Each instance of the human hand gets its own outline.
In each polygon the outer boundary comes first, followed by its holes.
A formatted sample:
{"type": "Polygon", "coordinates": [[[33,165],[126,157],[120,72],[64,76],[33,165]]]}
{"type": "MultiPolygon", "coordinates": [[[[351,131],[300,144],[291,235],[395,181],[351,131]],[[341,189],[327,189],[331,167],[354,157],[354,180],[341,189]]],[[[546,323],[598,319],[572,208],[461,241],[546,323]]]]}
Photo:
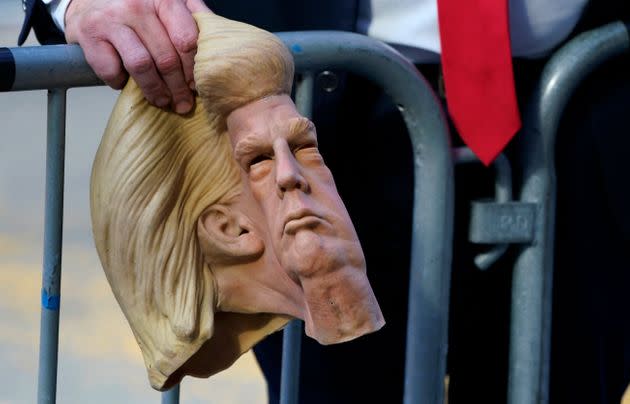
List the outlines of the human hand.
{"type": "Polygon", "coordinates": [[[121,89],[130,74],[138,84],[149,102],[159,107],[171,106],[179,114],[188,113],[192,107],[194,83],[193,70],[194,56],[196,51],[198,32],[192,13],[210,11],[201,0],[71,0],[65,15],[65,32],[67,43],[77,43],[81,45],[88,63],[99,77],[108,85],[115,89],[121,89]]]}

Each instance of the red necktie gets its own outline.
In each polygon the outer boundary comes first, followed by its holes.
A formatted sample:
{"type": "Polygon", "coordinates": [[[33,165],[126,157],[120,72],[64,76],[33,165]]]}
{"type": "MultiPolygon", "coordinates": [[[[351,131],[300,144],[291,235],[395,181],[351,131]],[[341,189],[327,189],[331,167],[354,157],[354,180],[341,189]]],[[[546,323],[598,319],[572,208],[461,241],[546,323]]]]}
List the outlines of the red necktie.
{"type": "Polygon", "coordinates": [[[518,130],[521,124],[515,92],[512,65],[509,30],[508,0],[438,0],[438,9],[442,56],[442,64],[448,109],[456,128],[464,141],[486,166],[492,162],[518,130]]]}

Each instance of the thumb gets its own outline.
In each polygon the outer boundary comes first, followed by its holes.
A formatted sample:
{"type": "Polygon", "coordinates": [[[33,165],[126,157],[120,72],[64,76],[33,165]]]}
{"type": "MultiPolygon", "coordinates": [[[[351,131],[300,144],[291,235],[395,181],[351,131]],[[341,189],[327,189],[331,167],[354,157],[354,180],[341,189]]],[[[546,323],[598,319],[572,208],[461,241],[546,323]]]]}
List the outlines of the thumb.
{"type": "Polygon", "coordinates": [[[191,13],[202,12],[211,12],[211,11],[202,0],[186,0],[186,5],[188,9],[189,9],[191,13]]]}

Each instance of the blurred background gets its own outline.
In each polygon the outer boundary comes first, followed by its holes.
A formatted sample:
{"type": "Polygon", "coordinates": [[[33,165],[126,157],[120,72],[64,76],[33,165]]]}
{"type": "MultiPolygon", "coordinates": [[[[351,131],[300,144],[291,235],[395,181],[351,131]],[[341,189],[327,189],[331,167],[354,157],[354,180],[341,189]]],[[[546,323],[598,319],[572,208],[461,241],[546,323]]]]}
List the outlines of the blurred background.
{"type": "MultiPolygon", "coordinates": [[[[59,403],[160,403],[160,395],[149,386],[140,351],[105,279],[91,237],[89,210],[89,177],[93,158],[117,93],[109,88],[100,87],[68,90],[65,184],[65,193],[59,357],[57,393],[59,403]]],[[[46,131],[46,91],[0,93],[0,404],[36,402],[37,393],[41,275],[43,248],[44,179],[46,131]]],[[[266,385],[253,355],[249,352],[230,369],[209,379],[186,378],[182,384],[181,403],[266,403],[266,385]]],[[[0,47],[15,47],[23,16],[20,0],[0,0],[0,47]]],[[[33,33],[25,46],[37,45],[33,33]]]]}

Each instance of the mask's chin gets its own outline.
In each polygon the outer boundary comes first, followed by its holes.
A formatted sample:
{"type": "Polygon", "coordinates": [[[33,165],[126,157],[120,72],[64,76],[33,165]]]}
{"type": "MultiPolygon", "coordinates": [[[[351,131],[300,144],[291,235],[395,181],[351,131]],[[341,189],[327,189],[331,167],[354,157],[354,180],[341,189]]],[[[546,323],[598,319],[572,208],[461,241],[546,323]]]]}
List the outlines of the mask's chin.
{"type": "Polygon", "coordinates": [[[304,230],[283,238],[280,251],[277,252],[283,267],[291,277],[299,279],[298,283],[310,278],[322,279],[326,276],[345,267],[354,267],[356,271],[365,273],[365,261],[358,239],[346,239],[339,237],[308,230],[304,230]]]}

